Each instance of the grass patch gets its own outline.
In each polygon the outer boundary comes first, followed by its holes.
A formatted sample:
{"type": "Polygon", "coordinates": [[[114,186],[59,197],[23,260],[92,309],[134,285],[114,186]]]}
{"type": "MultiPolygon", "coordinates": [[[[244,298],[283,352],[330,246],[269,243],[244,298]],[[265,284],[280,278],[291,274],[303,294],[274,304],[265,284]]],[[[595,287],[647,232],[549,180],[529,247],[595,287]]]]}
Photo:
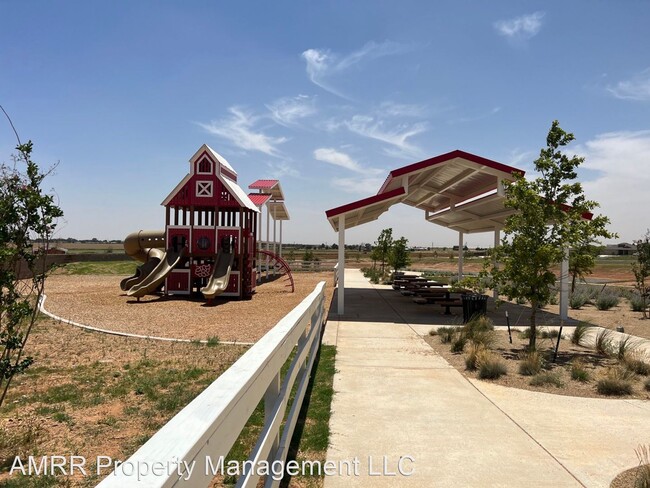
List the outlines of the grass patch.
{"type": "Polygon", "coordinates": [[[596,305],[598,309],[602,311],[609,310],[614,307],[618,305],[620,300],[618,296],[610,293],[603,293],[596,299],[596,305]]]}
{"type": "Polygon", "coordinates": [[[636,341],[630,336],[626,336],[620,339],[615,349],[617,357],[619,361],[625,361],[636,346],[636,341]]]}
{"type": "Polygon", "coordinates": [[[623,363],[624,367],[629,371],[642,376],[650,376],[650,363],[643,360],[639,357],[635,357],[630,355],[631,356],[626,357],[623,363]]]}
{"type": "Polygon", "coordinates": [[[440,327],[437,331],[441,343],[446,344],[452,342],[455,336],[457,331],[457,327],[440,327]]]}
{"type": "Polygon", "coordinates": [[[466,335],[461,333],[452,341],[451,346],[451,352],[454,353],[462,353],[468,341],[468,339],[466,335]]]}
{"type": "Polygon", "coordinates": [[[533,376],[538,374],[542,368],[543,360],[541,354],[537,351],[530,351],[522,354],[520,358],[519,369],[519,374],[526,376],[533,376]]]}
{"type": "Polygon", "coordinates": [[[63,274],[72,275],[134,275],[138,263],[131,259],[123,261],[95,261],[68,263],[61,267],[63,274]]]}
{"type": "Polygon", "coordinates": [[[586,304],[589,299],[588,295],[578,292],[574,292],[571,296],[569,300],[569,304],[571,309],[576,310],[580,309],[586,304]]]}
{"type": "Polygon", "coordinates": [[[650,378],[648,378],[644,383],[644,388],[646,391],[650,391],[650,378]]]}
{"type": "Polygon", "coordinates": [[[622,396],[631,394],[633,390],[631,379],[632,374],[620,368],[611,368],[605,377],[602,378],[598,381],[596,386],[598,393],[609,396],[622,396]]]}
{"type": "Polygon", "coordinates": [[[507,368],[505,363],[502,358],[495,354],[484,350],[477,353],[476,364],[478,371],[478,377],[481,379],[496,379],[503,375],[507,374],[507,368]]]}
{"type": "Polygon", "coordinates": [[[639,462],[639,466],[637,470],[634,488],[650,488],[650,445],[639,445],[635,452],[639,462]]]}
{"type": "Polygon", "coordinates": [[[535,386],[539,386],[552,385],[556,387],[561,388],[563,384],[558,374],[551,372],[542,372],[532,377],[530,381],[530,385],[535,386]]]}
{"type": "Polygon", "coordinates": [[[613,333],[608,329],[601,329],[596,336],[594,345],[596,352],[602,355],[606,356],[610,356],[613,351],[611,338],[613,333]]]}
{"type": "Polygon", "coordinates": [[[571,337],[571,342],[576,345],[582,345],[586,334],[590,326],[583,322],[579,322],[576,326],[571,337]]]}
{"type": "Polygon", "coordinates": [[[571,364],[570,368],[571,378],[576,381],[583,382],[588,382],[590,378],[589,372],[585,369],[583,362],[578,360],[574,360],[571,364]]]}

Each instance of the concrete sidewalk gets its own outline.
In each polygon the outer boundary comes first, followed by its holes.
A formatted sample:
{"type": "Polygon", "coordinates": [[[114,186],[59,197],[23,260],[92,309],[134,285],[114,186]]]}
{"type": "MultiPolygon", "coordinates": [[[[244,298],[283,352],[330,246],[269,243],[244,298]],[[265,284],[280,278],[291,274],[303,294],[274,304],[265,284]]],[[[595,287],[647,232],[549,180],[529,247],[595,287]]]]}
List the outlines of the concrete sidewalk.
{"type": "Polygon", "coordinates": [[[640,443],[650,443],[650,406],[648,402],[561,397],[505,388],[482,382],[470,382],[431,349],[409,322],[409,313],[421,314],[420,309],[405,310],[386,293],[380,293],[385,287],[370,285],[358,270],[346,270],[346,314],[342,317],[330,317],[323,341],[337,345],[337,353],[328,460],[339,463],[339,474],[325,478],[325,488],[400,486],[414,487],[505,486],[607,486],[616,474],[637,464],[634,449],[640,443]]]}

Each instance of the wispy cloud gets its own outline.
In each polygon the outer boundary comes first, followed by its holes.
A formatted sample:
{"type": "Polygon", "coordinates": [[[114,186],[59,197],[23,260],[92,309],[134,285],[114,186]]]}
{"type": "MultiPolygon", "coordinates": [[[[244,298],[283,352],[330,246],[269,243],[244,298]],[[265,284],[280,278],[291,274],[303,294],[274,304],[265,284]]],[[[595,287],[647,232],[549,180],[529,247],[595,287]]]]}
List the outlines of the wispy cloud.
{"type": "Polygon", "coordinates": [[[208,123],[199,123],[197,124],[209,133],[222,138],[228,141],[237,147],[247,151],[257,151],[272,156],[279,157],[280,153],[277,146],[285,142],[287,139],[283,137],[274,137],[266,134],[259,129],[254,129],[261,117],[253,115],[240,107],[229,107],[230,117],[208,123]]]}
{"type": "Polygon", "coordinates": [[[384,101],[379,105],[378,112],[387,115],[397,117],[421,117],[425,115],[426,107],[422,105],[397,103],[392,101],[384,101]]]}
{"type": "Polygon", "coordinates": [[[296,178],[300,178],[301,176],[299,172],[291,166],[288,162],[284,161],[278,162],[266,162],[266,165],[269,169],[268,177],[275,179],[279,179],[285,176],[296,178]]]}
{"type": "Polygon", "coordinates": [[[587,197],[601,203],[601,212],[610,217],[612,223],[611,230],[620,234],[620,239],[630,241],[641,237],[648,226],[647,211],[647,190],[650,185],[650,173],[642,170],[650,159],[650,130],[626,131],[602,134],[576,148],[576,152],[586,157],[583,167],[596,172],[596,178],[582,183],[587,197]]]}
{"type": "Polygon", "coordinates": [[[532,167],[532,162],[535,157],[534,151],[528,150],[523,150],[516,148],[512,150],[511,149],[508,164],[517,167],[523,166],[528,167],[532,167]]]}
{"type": "Polygon", "coordinates": [[[361,115],[355,115],[349,120],[342,123],[352,132],[362,136],[381,141],[397,148],[403,153],[409,156],[420,156],[422,152],[418,146],[409,142],[409,139],[417,135],[426,131],[427,127],[426,122],[419,122],[411,124],[399,124],[391,126],[383,120],[369,116],[361,115]]]}
{"type": "Polygon", "coordinates": [[[494,27],[499,34],[511,40],[526,40],[530,39],[538,34],[542,26],[543,20],[545,13],[543,12],[534,12],[536,13],[529,14],[514,18],[505,20],[500,20],[494,23],[494,27]]]}
{"type": "Polygon", "coordinates": [[[273,120],[282,125],[287,126],[295,125],[299,120],[310,116],[316,114],[315,102],[314,98],[304,95],[299,95],[295,97],[284,97],[276,100],[266,106],[270,112],[273,120]]]}
{"type": "Polygon", "coordinates": [[[627,81],[619,81],[615,86],[608,87],[608,91],[617,98],[638,101],[650,101],[650,67],[627,81]]]}
{"type": "Polygon", "coordinates": [[[386,56],[398,54],[411,49],[413,47],[391,41],[386,41],[379,43],[372,41],[367,43],[360,49],[344,56],[334,53],[326,49],[308,49],[301,54],[306,63],[306,70],[309,77],[312,82],[321,88],[333,94],[343,98],[349,98],[338,89],[332,85],[331,78],[345,71],[352,66],[357,64],[364,60],[371,60],[386,56]]]}
{"type": "Polygon", "coordinates": [[[314,158],[319,161],[325,162],[333,165],[338,166],[357,173],[366,174],[379,174],[383,172],[382,170],[362,167],[359,163],[347,154],[332,148],[318,148],[313,153],[314,158]]]}
{"type": "Polygon", "coordinates": [[[357,178],[335,178],[331,180],[332,186],[339,188],[348,193],[349,193],[367,196],[369,194],[376,194],[378,190],[384,182],[384,178],[380,177],[361,177],[357,178]]]}

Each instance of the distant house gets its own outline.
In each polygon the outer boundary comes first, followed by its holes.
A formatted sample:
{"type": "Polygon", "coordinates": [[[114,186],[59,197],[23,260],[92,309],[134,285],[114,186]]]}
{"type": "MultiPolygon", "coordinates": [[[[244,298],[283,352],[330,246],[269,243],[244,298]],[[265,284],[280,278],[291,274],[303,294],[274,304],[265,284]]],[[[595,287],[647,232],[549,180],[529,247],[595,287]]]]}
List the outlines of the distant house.
{"type": "Polygon", "coordinates": [[[632,244],[628,243],[620,243],[616,244],[610,244],[605,247],[603,254],[607,255],[611,255],[624,256],[633,255],[636,251],[636,246],[632,244]]]}
{"type": "Polygon", "coordinates": [[[60,247],[51,247],[46,250],[42,247],[39,247],[38,251],[42,252],[44,251],[49,255],[61,255],[68,254],[68,249],[60,247]]]}

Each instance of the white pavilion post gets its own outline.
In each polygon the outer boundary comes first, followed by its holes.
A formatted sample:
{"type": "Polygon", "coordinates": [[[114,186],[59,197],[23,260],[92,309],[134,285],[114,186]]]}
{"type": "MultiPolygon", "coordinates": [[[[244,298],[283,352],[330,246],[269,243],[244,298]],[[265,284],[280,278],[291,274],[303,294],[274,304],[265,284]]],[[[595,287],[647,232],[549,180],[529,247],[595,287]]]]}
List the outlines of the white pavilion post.
{"type": "MultiPolygon", "coordinates": [[[[268,202],[267,202],[266,206],[267,210],[266,233],[266,250],[269,251],[270,249],[269,238],[270,240],[270,208],[268,202]]],[[[269,263],[270,259],[268,255],[266,257],[266,277],[268,280],[269,274],[269,263]]]]}
{"type": "Polygon", "coordinates": [[[568,320],[569,288],[569,254],[570,250],[565,247],[564,253],[564,257],[561,263],[560,272],[560,303],[559,307],[560,317],[561,320],[568,320]]]}
{"type": "MultiPolygon", "coordinates": [[[[494,242],[493,251],[497,250],[496,249],[500,244],[500,231],[501,230],[497,229],[494,232],[494,242]]],[[[496,285],[493,289],[493,297],[496,301],[497,300],[499,294],[496,285]]],[[[496,253],[493,252],[493,263],[495,267],[496,267],[498,263],[497,262],[496,253]]]]}
{"type": "MultiPolygon", "coordinates": [[[[263,207],[258,214],[256,218],[257,224],[257,229],[256,233],[257,239],[257,250],[262,250],[262,227],[263,211],[263,207]]],[[[257,261],[257,275],[256,280],[259,284],[261,281],[261,256],[258,251],[257,261]]]]}
{"type": "Polygon", "coordinates": [[[280,220],[279,233],[279,256],[282,257],[282,240],[283,242],[282,233],[282,228],[283,220],[280,220]]]}
{"type": "MultiPolygon", "coordinates": [[[[274,206],[273,217],[273,238],[272,251],[275,255],[276,253],[276,225],[277,221],[276,216],[276,210],[277,212],[276,206],[274,206]]],[[[275,265],[272,272],[272,276],[275,276],[276,272],[275,273],[275,265]]]]}
{"type": "Polygon", "coordinates": [[[344,293],[345,285],[344,287],[345,261],[345,214],[341,214],[339,217],[339,221],[338,225],[339,231],[338,256],[338,289],[337,293],[338,309],[338,315],[344,315],[344,293]]]}
{"type": "Polygon", "coordinates": [[[458,279],[461,280],[463,276],[463,260],[464,252],[463,248],[464,234],[463,232],[459,232],[459,241],[458,268],[458,279]]]}

